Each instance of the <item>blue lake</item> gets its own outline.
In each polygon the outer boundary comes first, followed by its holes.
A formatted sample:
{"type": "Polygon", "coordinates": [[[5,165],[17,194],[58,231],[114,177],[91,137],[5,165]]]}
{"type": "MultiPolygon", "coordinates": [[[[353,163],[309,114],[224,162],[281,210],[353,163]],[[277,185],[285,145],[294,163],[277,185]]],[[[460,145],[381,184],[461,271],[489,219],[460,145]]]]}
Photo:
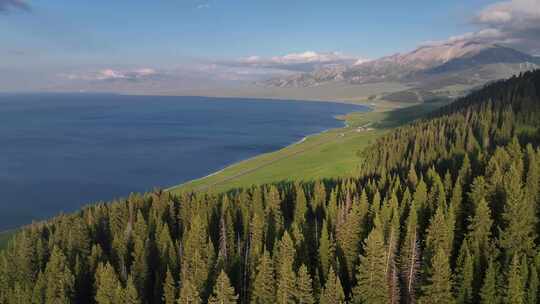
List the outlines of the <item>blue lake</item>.
{"type": "Polygon", "coordinates": [[[301,139],[305,136],[343,125],[333,116],[354,111],[366,111],[365,107],[335,103],[224,98],[147,96],[134,96],[98,94],[0,94],[0,230],[11,228],[63,212],[73,211],[88,203],[126,196],[131,192],[143,192],[157,187],[164,188],[207,175],[235,162],[263,153],[276,150],[301,139]]]}

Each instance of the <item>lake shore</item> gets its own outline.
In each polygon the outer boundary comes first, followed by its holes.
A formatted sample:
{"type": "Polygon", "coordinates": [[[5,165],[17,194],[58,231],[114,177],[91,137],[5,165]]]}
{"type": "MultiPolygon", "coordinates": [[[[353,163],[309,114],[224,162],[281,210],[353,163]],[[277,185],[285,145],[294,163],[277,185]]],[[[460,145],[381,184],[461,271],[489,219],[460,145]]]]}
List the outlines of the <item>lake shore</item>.
{"type": "Polygon", "coordinates": [[[246,187],[255,184],[276,182],[284,180],[312,180],[318,178],[329,178],[351,175],[361,160],[357,154],[358,150],[372,143],[375,139],[383,134],[391,127],[398,125],[399,123],[388,123],[389,113],[397,113],[398,117],[403,116],[408,121],[411,113],[399,113],[407,106],[415,106],[386,102],[381,102],[375,106],[368,106],[371,110],[367,112],[352,112],[335,118],[344,121],[344,126],[309,135],[297,142],[276,151],[262,154],[233,164],[203,177],[175,186],[167,188],[166,191],[173,193],[179,193],[185,191],[204,191],[221,192],[237,187],[246,187]],[[375,126],[382,121],[388,122],[379,127],[375,126]]]}

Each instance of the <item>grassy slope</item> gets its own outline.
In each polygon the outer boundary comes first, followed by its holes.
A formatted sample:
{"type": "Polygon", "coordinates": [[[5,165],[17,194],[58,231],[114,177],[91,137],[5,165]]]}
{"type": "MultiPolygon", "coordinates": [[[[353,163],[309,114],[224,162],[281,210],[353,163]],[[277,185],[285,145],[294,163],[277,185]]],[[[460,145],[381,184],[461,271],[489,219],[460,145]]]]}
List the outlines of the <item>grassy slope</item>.
{"type": "Polygon", "coordinates": [[[440,106],[440,103],[421,104],[406,108],[396,108],[396,104],[378,102],[379,106],[375,111],[366,113],[352,113],[342,118],[347,121],[347,126],[308,137],[305,141],[292,145],[280,150],[255,157],[228,167],[213,175],[174,187],[169,190],[175,193],[194,190],[206,190],[218,192],[225,191],[235,188],[287,180],[310,180],[329,177],[346,176],[354,173],[360,160],[358,152],[390,129],[414,119],[440,106]],[[365,126],[374,129],[370,130],[359,131],[358,126],[365,126]]]}

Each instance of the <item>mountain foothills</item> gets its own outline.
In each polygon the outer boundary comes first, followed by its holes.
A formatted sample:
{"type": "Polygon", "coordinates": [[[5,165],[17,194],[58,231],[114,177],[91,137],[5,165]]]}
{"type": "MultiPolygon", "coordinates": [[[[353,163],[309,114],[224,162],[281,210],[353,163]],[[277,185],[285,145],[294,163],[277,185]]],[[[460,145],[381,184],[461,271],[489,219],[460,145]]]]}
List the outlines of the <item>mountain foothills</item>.
{"type": "Polygon", "coordinates": [[[505,78],[518,73],[540,67],[540,58],[529,55],[508,47],[469,40],[460,40],[422,46],[409,53],[392,55],[375,60],[350,65],[342,64],[327,65],[309,73],[297,74],[283,78],[274,78],[262,83],[261,85],[283,87],[306,87],[315,86],[329,82],[344,82],[352,84],[361,84],[381,82],[399,82],[415,88],[435,91],[446,89],[450,86],[477,86],[496,79],[505,78]]]}
{"type": "MultiPolygon", "coordinates": [[[[200,192],[175,195],[158,191],[106,204],[98,203],[73,214],[61,216],[23,228],[0,254],[0,303],[304,303],[538,303],[540,256],[539,252],[540,152],[540,70],[491,84],[421,119],[386,134],[362,153],[364,159],[355,178],[323,180],[301,183],[285,182],[235,190],[218,195],[200,192]]],[[[462,65],[457,61],[445,61],[448,69],[462,65]]]]}

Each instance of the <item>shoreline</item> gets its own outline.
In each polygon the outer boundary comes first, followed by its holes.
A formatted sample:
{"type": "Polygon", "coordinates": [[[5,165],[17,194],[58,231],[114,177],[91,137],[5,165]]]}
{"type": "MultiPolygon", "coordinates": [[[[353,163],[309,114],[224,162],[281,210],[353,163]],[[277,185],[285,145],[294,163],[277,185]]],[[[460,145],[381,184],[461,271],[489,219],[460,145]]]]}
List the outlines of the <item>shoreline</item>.
{"type": "MultiPolygon", "coordinates": [[[[189,184],[209,178],[217,175],[232,167],[251,161],[257,158],[284,150],[301,144],[305,142],[309,139],[329,132],[343,129],[347,129],[351,127],[348,122],[346,118],[348,115],[368,113],[371,112],[376,112],[376,107],[363,104],[351,103],[351,105],[361,106],[367,109],[364,111],[354,111],[346,113],[339,115],[334,115],[333,118],[338,121],[342,121],[342,126],[338,127],[325,129],[319,132],[309,134],[303,137],[299,140],[295,141],[280,148],[276,150],[270,151],[252,156],[242,160],[234,162],[218,170],[199,178],[193,179],[180,184],[175,185],[165,188],[164,191],[169,192],[179,190],[183,187],[189,184]]],[[[341,102],[333,102],[339,104],[341,102]]],[[[318,101],[321,102],[328,102],[326,101],[318,101]]],[[[301,99],[296,101],[302,101],[301,99]]]]}

